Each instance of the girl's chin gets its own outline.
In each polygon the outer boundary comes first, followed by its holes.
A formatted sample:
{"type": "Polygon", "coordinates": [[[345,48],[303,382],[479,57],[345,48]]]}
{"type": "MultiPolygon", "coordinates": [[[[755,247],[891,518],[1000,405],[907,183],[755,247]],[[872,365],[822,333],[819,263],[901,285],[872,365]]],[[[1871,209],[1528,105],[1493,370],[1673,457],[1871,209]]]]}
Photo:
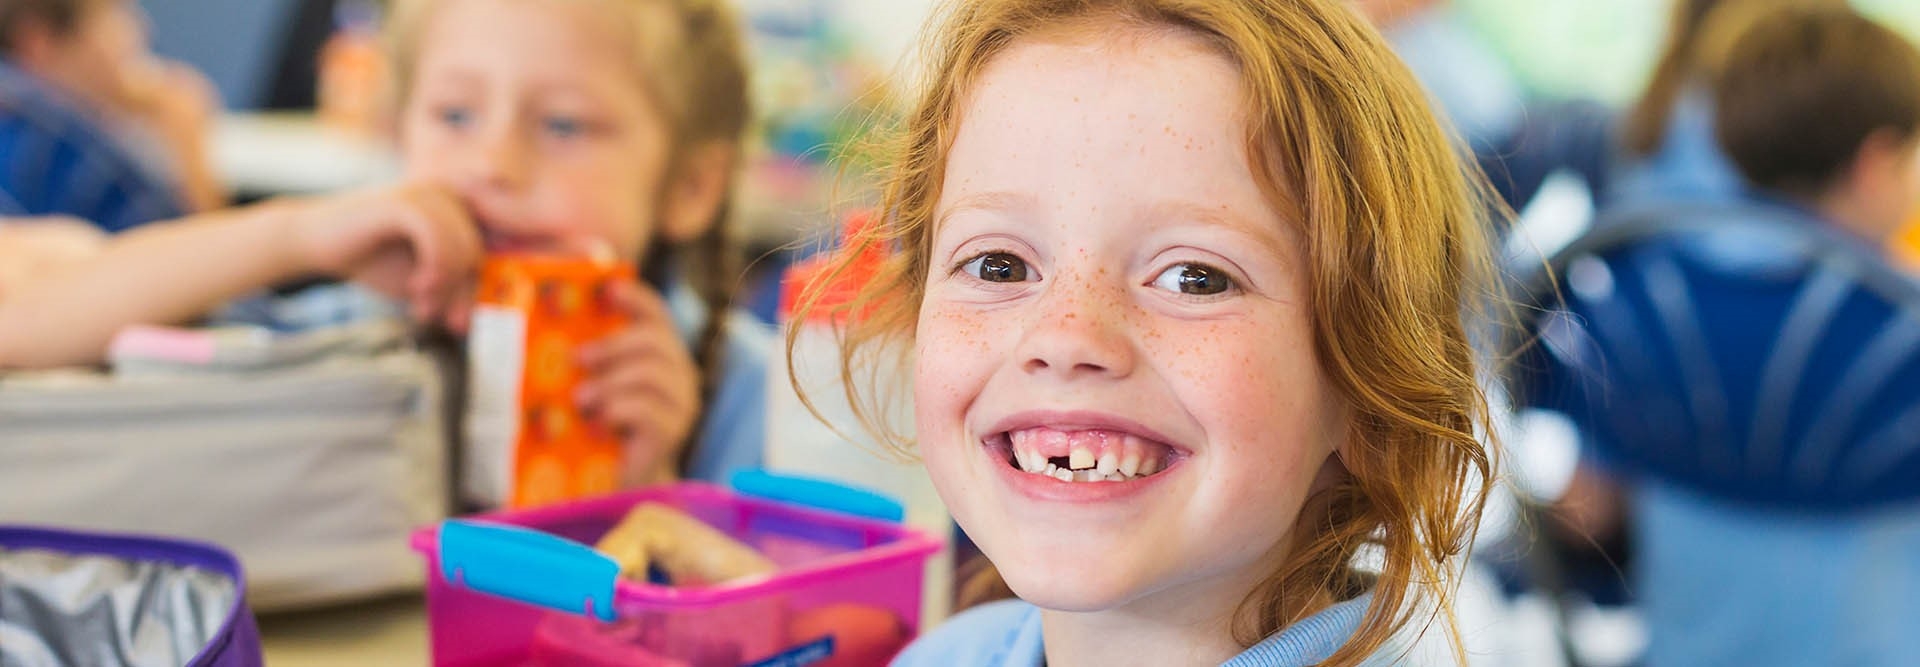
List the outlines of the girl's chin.
{"type": "Polygon", "coordinates": [[[1110,611],[1121,607],[1139,596],[1136,591],[1109,586],[1094,585],[1084,581],[1024,581],[1008,580],[1008,587],[1022,600],[1045,610],[1072,613],[1094,613],[1110,611]]]}
{"type": "Polygon", "coordinates": [[[1081,613],[1108,611],[1127,605],[1145,595],[1152,587],[1139,572],[1133,572],[1126,562],[1091,562],[1082,557],[1070,562],[1052,562],[1037,557],[1027,558],[995,560],[999,574],[1008,587],[1024,601],[1048,610],[1081,613]]]}

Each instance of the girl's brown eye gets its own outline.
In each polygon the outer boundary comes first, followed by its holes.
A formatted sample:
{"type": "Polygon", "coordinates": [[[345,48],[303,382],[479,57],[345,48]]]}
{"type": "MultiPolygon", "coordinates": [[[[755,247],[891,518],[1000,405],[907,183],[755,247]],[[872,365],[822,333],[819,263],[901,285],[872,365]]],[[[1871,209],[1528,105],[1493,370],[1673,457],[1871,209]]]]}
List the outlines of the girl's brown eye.
{"type": "Polygon", "coordinates": [[[1026,263],[1018,257],[1007,253],[993,252],[979,255],[962,266],[961,270],[969,275],[988,282],[999,282],[1006,283],[1027,281],[1029,272],[1026,263]]]}
{"type": "Polygon", "coordinates": [[[1170,267],[1156,277],[1152,284],[1157,287],[1187,295],[1205,296],[1223,294],[1234,287],[1234,282],[1223,271],[1206,265],[1190,263],[1182,263],[1170,267]]]}

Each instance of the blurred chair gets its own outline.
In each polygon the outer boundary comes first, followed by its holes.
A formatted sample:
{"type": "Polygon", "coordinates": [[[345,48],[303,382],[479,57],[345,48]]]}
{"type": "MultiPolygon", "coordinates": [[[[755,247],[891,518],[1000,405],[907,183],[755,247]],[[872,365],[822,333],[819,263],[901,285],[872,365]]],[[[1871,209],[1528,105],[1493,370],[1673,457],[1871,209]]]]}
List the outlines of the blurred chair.
{"type": "Polygon", "coordinates": [[[1633,491],[1634,589],[1650,632],[1647,665],[1887,665],[1920,663],[1920,400],[1920,284],[1892,270],[1873,248],[1789,209],[1733,205],[1644,209],[1610,221],[1555,255],[1549,264],[1557,284],[1543,274],[1525,280],[1533,338],[1515,365],[1514,400],[1522,406],[1559,410],[1575,421],[1596,457],[1625,474],[1633,491]]]}

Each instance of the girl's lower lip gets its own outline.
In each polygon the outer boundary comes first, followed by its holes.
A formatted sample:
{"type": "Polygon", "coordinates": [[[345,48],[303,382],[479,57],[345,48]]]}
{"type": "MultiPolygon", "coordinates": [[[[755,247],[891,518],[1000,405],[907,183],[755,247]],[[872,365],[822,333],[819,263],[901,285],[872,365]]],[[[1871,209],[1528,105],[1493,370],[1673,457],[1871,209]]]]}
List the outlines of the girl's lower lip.
{"type": "Polygon", "coordinates": [[[1025,472],[1009,464],[995,448],[983,444],[978,451],[987,458],[988,464],[996,469],[1001,480],[1017,493],[1037,501],[1063,503],[1090,504],[1125,500],[1142,494],[1153,488],[1170,472],[1183,464],[1182,460],[1171,461],[1167,467],[1152,475],[1122,482],[1064,482],[1048,476],[1025,472]]]}

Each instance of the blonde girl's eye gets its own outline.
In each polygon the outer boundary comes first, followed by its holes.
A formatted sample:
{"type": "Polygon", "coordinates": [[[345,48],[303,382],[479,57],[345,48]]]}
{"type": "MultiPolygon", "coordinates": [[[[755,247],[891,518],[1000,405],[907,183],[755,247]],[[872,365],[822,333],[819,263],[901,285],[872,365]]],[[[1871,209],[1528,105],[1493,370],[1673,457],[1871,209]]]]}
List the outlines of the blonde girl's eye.
{"type": "Polygon", "coordinates": [[[578,137],[586,132],[587,126],[585,122],[578,118],[569,116],[553,115],[542,120],[542,129],[550,136],[557,139],[570,139],[578,137]]]}
{"type": "Polygon", "coordinates": [[[1180,263],[1169,267],[1157,276],[1151,283],[1155,287],[1184,295],[1201,296],[1210,296],[1223,294],[1236,287],[1234,281],[1222,270],[1202,264],[1192,263],[1180,263]]]}
{"type": "Polygon", "coordinates": [[[457,105],[444,105],[435,110],[435,116],[437,121],[444,126],[457,130],[464,129],[471,124],[473,115],[470,109],[457,105]]]}
{"type": "Polygon", "coordinates": [[[1014,254],[1002,252],[987,252],[976,256],[961,265],[960,271],[970,276],[986,282],[1007,283],[1026,282],[1031,273],[1026,262],[1014,254]]]}

